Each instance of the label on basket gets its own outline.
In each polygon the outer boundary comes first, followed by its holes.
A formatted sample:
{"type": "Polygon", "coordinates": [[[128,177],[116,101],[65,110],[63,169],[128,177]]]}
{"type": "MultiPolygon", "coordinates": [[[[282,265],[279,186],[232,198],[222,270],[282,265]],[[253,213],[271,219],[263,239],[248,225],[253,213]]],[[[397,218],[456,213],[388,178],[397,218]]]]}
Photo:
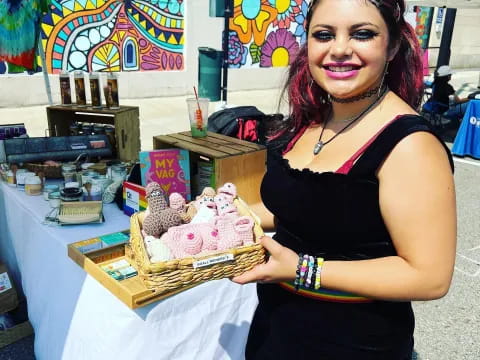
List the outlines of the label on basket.
{"type": "Polygon", "coordinates": [[[233,254],[225,254],[223,255],[217,256],[193,262],[193,265],[192,263],[194,269],[208,266],[223,262],[232,261],[234,258],[233,254]]]}

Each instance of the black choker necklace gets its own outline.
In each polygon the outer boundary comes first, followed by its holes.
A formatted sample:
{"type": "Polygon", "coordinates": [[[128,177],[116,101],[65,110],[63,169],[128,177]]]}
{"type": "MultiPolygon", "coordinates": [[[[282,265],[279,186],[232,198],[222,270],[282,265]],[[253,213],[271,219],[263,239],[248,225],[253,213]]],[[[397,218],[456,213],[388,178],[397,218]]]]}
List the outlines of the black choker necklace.
{"type": "Polygon", "coordinates": [[[331,95],[328,95],[330,102],[345,103],[355,102],[372,96],[379,93],[379,90],[381,85],[378,86],[363,93],[352,97],[346,98],[338,98],[331,95]]]}
{"type": "Polygon", "coordinates": [[[354,123],[361,118],[377,105],[380,101],[384,97],[388,90],[388,86],[385,86],[379,96],[369,105],[357,115],[351,119],[349,123],[340,130],[331,138],[325,142],[322,141],[322,137],[325,129],[330,119],[331,111],[325,122],[321,131],[318,142],[315,145],[313,149],[313,154],[316,155],[321,151],[323,147],[329,143],[348,128],[354,123]]]}

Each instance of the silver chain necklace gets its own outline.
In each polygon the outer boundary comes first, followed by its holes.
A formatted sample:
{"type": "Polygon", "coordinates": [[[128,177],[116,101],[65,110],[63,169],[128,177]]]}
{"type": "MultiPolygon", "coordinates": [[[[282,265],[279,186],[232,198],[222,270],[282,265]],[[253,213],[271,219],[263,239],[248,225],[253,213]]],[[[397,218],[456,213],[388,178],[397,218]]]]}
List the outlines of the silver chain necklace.
{"type": "Polygon", "coordinates": [[[350,120],[350,122],[339,131],[330,139],[324,142],[322,141],[322,137],[325,129],[330,119],[330,115],[327,119],[321,131],[318,142],[315,145],[313,149],[313,154],[316,155],[323,149],[323,147],[335,139],[339,135],[347,129],[358,120],[364,116],[368,112],[376,106],[388,91],[388,86],[385,86],[380,94],[375,101],[370,104],[363,110],[357,115],[350,120]]]}

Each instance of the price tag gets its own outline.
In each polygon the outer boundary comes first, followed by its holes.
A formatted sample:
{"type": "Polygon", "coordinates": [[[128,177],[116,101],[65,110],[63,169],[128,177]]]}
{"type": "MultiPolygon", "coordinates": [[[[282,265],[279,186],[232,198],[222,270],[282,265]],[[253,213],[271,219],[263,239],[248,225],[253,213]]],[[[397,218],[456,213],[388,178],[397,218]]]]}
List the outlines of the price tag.
{"type": "Polygon", "coordinates": [[[208,258],[193,262],[193,267],[194,269],[199,268],[210,266],[219,263],[230,261],[232,261],[234,258],[233,254],[226,254],[222,255],[208,258]]]}

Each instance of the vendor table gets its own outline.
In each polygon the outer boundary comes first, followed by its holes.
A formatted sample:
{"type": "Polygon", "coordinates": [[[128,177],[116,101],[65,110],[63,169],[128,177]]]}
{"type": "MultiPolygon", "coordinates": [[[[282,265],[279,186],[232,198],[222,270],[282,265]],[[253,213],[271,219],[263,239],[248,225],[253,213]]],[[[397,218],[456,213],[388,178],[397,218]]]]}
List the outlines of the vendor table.
{"type": "Polygon", "coordinates": [[[467,108],[461,124],[456,136],[452,149],[452,154],[459,156],[471,156],[478,159],[480,158],[480,100],[473,99],[469,100],[467,108]]]}
{"type": "Polygon", "coordinates": [[[130,309],[70,259],[67,255],[67,244],[129,228],[129,219],[113,203],[104,206],[105,224],[98,224],[55,227],[41,224],[50,206],[41,196],[32,197],[0,181],[0,259],[6,263],[20,291],[22,287],[27,300],[29,317],[35,331],[35,355],[38,360],[145,359],[209,359],[243,359],[245,345],[250,323],[257,303],[255,284],[240,286],[226,279],[208,282],[164,300],[135,310],[130,309]]]}

